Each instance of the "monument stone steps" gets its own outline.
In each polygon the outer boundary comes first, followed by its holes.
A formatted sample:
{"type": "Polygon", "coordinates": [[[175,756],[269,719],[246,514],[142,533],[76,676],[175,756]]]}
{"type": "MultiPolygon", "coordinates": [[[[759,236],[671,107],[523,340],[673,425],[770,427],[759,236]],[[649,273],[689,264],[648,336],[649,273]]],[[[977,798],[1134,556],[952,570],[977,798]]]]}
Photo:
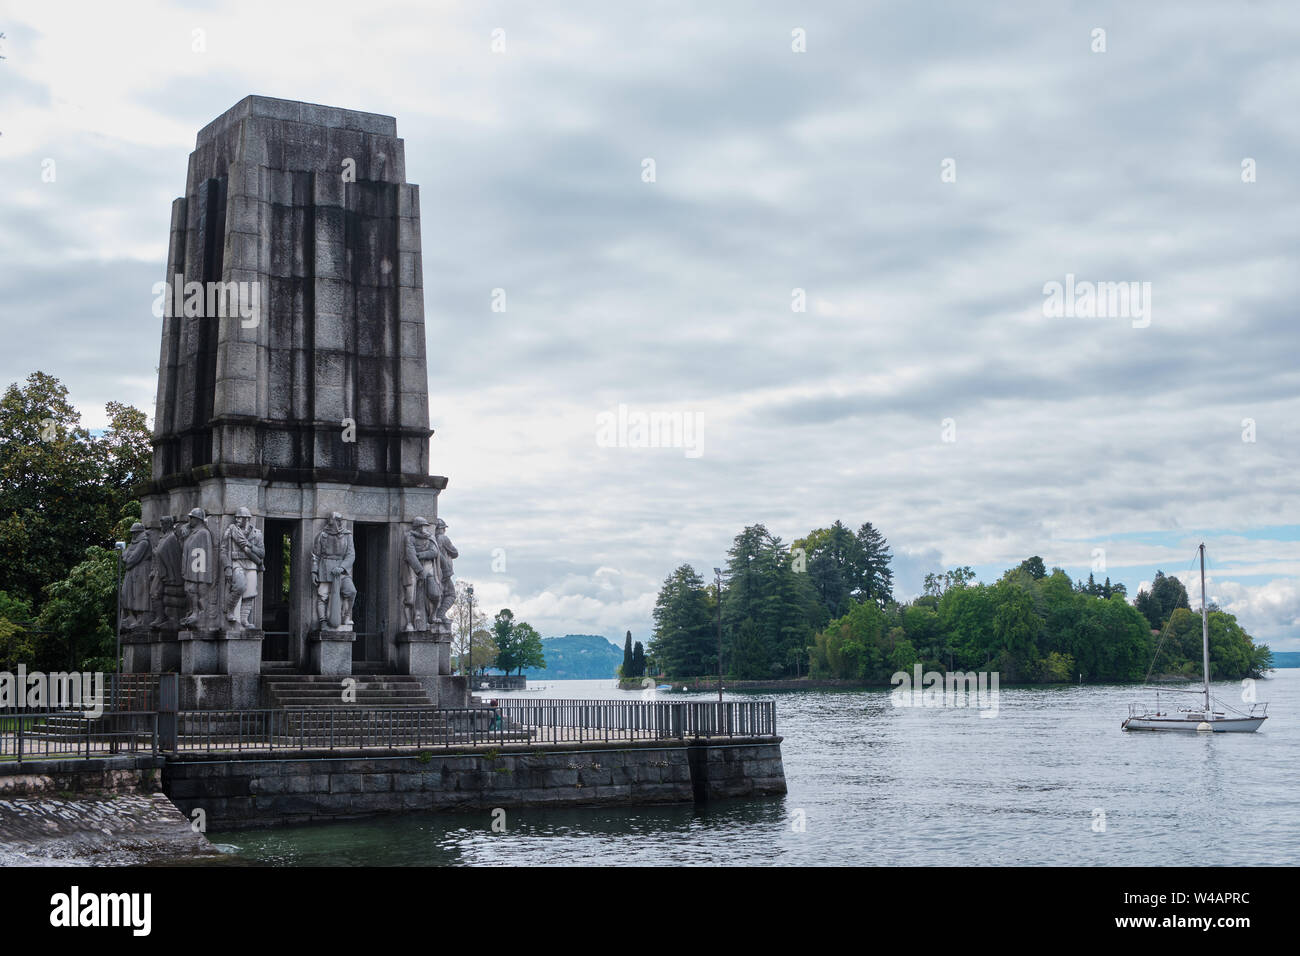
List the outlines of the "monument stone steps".
{"type": "Polygon", "coordinates": [[[379,678],[363,676],[352,677],[355,683],[348,685],[349,696],[355,702],[345,702],[342,695],[344,689],[343,678],[321,675],[278,675],[267,679],[266,687],[271,705],[278,708],[299,707],[344,708],[362,706],[374,709],[434,706],[424,688],[417,678],[406,675],[385,675],[379,678]]]}

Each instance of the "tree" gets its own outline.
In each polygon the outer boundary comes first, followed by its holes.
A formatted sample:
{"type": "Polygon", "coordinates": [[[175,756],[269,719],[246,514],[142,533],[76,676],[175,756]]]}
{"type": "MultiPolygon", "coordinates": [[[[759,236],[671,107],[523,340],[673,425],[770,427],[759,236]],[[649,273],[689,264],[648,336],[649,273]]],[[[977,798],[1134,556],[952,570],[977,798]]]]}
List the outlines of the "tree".
{"type": "Polygon", "coordinates": [[[491,627],[491,631],[497,650],[497,665],[507,674],[515,667],[515,659],[513,646],[515,625],[513,612],[508,609],[502,609],[495,615],[491,627]]]}
{"type": "Polygon", "coordinates": [[[1047,576],[1047,571],[1041,556],[1036,555],[1024,560],[1018,567],[1035,580],[1040,580],[1047,576]]]}
{"type": "Polygon", "coordinates": [[[637,641],[635,644],[632,657],[631,676],[635,678],[640,678],[646,676],[646,661],[644,648],[641,642],[637,641]]]}
{"type": "Polygon", "coordinates": [[[838,520],[828,529],[816,529],[803,538],[794,542],[794,548],[804,548],[808,577],[826,611],[829,619],[837,618],[847,611],[855,588],[860,588],[861,570],[864,564],[864,557],[860,544],[851,531],[838,520]]]}
{"type": "Polygon", "coordinates": [[[635,676],[632,672],[633,664],[633,644],[630,629],[626,633],[623,654],[623,660],[620,669],[620,676],[624,678],[635,676]]]}
{"type": "Polygon", "coordinates": [[[511,632],[511,643],[508,661],[503,661],[503,655],[498,652],[497,665],[508,675],[512,665],[520,675],[525,668],[545,668],[546,664],[544,656],[541,636],[528,622],[517,622],[511,632]]]}
{"type": "Polygon", "coordinates": [[[812,673],[817,676],[856,680],[883,680],[888,678],[886,654],[898,649],[889,647],[885,637],[886,618],[884,612],[873,601],[854,604],[844,616],[829,623],[825,629],[815,635],[811,657],[812,673]]]}
{"type": "Polygon", "coordinates": [[[31,602],[13,598],[0,590],[0,671],[14,672],[20,663],[35,663],[37,647],[34,633],[29,628],[32,619],[31,602]]]}
{"type": "Polygon", "coordinates": [[[0,590],[38,606],[48,585],[61,579],[83,559],[88,546],[112,547],[114,525],[138,491],[138,484],[148,476],[150,466],[149,437],[143,412],[115,402],[108,404],[109,428],[98,438],[80,425],[80,417],[67,398],[67,390],[55,377],[35,371],[22,387],[12,383],[0,400],[0,590]]]}
{"type": "Polygon", "coordinates": [[[733,647],[730,670],[733,678],[744,679],[764,679],[770,677],[768,652],[759,625],[751,618],[746,618],[738,625],[733,647]]]}
{"type": "Polygon", "coordinates": [[[989,588],[983,584],[974,585],[965,584],[945,590],[940,601],[939,612],[942,629],[947,636],[958,670],[983,668],[991,661],[996,644],[993,628],[993,606],[989,588]]]}
{"type": "Polygon", "coordinates": [[[1140,589],[1134,604],[1147,619],[1152,629],[1161,630],[1176,609],[1191,609],[1186,589],[1176,577],[1166,576],[1158,569],[1150,591],[1140,589]]]}
{"type": "MultiPolygon", "coordinates": [[[[453,620],[453,651],[458,661],[463,658],[466,663],[472,663],[475,670],[491,665],[496,653],[495,643],[487,630],[488,620],[479,603],[470,603],[469,582],[461,581],[456,594],[452,610],[453,620]],[[471,606],[474,615],[471,620],[471,606]]],[[[289,544],[287,537],[284,544],[289,544]]]]}
{"type": "Polygon", "coordinates": [[[496,666],[508,675],[513,669],[521,674],[524,668],[545,668],[545,663],[540,634],[526,622],[516,620],[509,609],[503,609],[496,615],[492,627],[494,640],[497,647],[496,666]]]}
{"type": "Polygon", "coordinates": [[[722,600],[723,640],[731,642],[733,655],[741,623],[748,619],[753,622],[753,633],[747,639],[745,668],[750,672],[765,670],[764,678],[786,674],[793,650],[802,653],[822,608],[816,592],[807,575],[797,573],[791,568],[790,555],[779,538],[770,534],[763,524],[748,526],[736,537],[728,553],[726,587],[722,600]]]}
{"type": "Polygon", "coordinates": [[[863,524],[857,532],[857,539],[861,552],[861,565],[856,583],[855,596],[862,600],[872,600],[882,607],[892,598],[892,571],[890,567],[892,554],[884,536],[868,522],[863,524]]]}
{"type": "Polygon", "coordinates": [[[117,565],[119,559],[116,550],[94,546],[86,549],[84,560],[70,569],[66,577],[47,587],[47,599],[37,620],[43,630],[35,663],[46,669],[54,669],[65,661],[70,668],[97,671],[116,671],[117,565]]]}
{"type": "Polygon", "coordinates": [[[1043,628],[1043,620],[1037,610],[1034,580],[1029,572],[1016,569],[1006,575],[993,586],[991,596],[993,607],[993,634],[999,648],[1000,669],[1010,672],[1006,675],[1013,680],[1021,676],[1026,667],[1037,659],[1037,640],[1043,628]]]}
{"type": "Polygon", "coordinates": [[[665,676],[680,678],[701,676],[709,672],[708,661],[715,659],[714,625],[709,598],[702,577],[689,565],[684,564],[675,569],[665,580],[659,592],[653,612],[654,628],[648,650],[665,676]]]}
{"type": "Polygon", "coordinates": [[[472,647],[467,637],[463,643],[457,642],[453,644],[453,649],[456,653],[453,662],[461,674],[480,674],[496,665],[498,652],[492,632],[486,629],[478,629],[473,632],[472,647]]]}
{"type": "Polygon", "coordinates": [[[925,575],[923,587],[925,595],[937,598],[942,597],[947,590],[956,587],[966,587],[975,577],[975,573],[968,565],[963,567],[955,568],[938,575],[929,572],[925,575]]]}

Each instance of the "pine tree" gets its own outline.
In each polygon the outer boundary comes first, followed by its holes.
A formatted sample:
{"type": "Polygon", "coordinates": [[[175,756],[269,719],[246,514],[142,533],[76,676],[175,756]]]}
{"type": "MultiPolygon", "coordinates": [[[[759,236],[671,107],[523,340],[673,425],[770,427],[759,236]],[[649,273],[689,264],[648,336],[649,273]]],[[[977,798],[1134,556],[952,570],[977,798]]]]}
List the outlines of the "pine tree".
{"type": "Polygon", "coordinates": [[[633,678],[643,678],[646,674],[646,663],[644,649],[641,642],[637,641],[634,646],[631,665],[632,671],[633,678]]]}
{"type": "Polygon", "coordinates": [[[747,634],[743,668],[752,675],[761,670],[765,678],[793,672],[805,653],[817,615],[824,613],[815,588],[807,575],[792,570],[789,551],[761,524],[748,527],[737,535],[728,554],[727,585],[722,600],[724,657],[732,661],[731,673],[736,674],[736,646],[728,653],[725,647],[738,641],[740,624],[748,619],[752,624],[752,633],[747,634]]]}
{"type": "Polygon", "coordinates": [[[715,634],[710,600],[703,579],[691,566],[684,564],[672,572],[661,587],[653,613],[654,630],[649,643],[649,650],[661,672],[667,676],[681,678],[702,676],[709,673],[716,657],[715,634]]]}
{"type": "Polygon", "coordinates": [[[632,672],[633,668],[633,644],[630,629],[626,633],[622,664],[620,670],[620,675],[624,678],[629,678],[635,676],[632,672]]]}
{"type": "Polygon", "coordinates": [[[862,600],[872,600],[882,607],[892,599],[892,571],[890,567],[892,553],[884,536],[867,521],[858,529],[857,538],[862,554],[855,596],[862,600]]]}

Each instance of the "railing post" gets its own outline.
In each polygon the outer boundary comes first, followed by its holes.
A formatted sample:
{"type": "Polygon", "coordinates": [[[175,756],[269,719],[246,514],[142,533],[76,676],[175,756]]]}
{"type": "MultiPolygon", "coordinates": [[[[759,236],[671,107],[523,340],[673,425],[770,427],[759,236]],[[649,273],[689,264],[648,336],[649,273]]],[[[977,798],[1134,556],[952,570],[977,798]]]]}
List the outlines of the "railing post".
{"type": "Polygon", "coordinates": [[[157,715],[157,745],[159,750],[174,752],[178,749],[178,674],[162,674],[158,683],[157,715]]]}
{"type": "Polygon", "coordinates": [[[17,762],[20,766],[23,760],[24,744],[24,732],[23,734],[24,720],[22,714],[15,711],[15,719],[17,726],[16,746],[17,762]]]}

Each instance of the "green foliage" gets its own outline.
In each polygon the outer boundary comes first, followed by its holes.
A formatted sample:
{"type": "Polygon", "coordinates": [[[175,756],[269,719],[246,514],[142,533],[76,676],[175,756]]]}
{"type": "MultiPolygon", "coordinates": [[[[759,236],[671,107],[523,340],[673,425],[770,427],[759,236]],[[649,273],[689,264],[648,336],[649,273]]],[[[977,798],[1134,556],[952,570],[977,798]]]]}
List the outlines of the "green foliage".
{"type": "Polygon", "coordinates": [[[47,587],[47,598],[37,621],[43,632],[38,643],[35,664],[42,669],[56,669],[66,666],[90,670],[115,671],[117,605],[116,592],[118,556],[116,550],[95,546],[85,550],[85,559],[70,570],[66,577],[47,587]]]}
{"type": "Polygon", "coordinates": [[[32,616],[30,601],[12,598],[5,592],[0,590],[0,671],[14,671],[19,663],[31,662],[35,660],[37,647],[36,636],[29,627],[32,616]]]}
{"type": "MultiPolygon", "coordinates": [[[[1178,580],[1158,572],[1152,587],[1130,606],[1124,585],[1108,579],[1075,584],[1061,568],[1048,569],[1040,556],[1030,556],[990,585],[978,582],[969,565],[926,575],[923,595],[903,607],[891,600],[890,552],[884,537],[867,522],[854,535],[840,520],[796,539],[790,551],[760,523],[739,532],[728,553],[721,603],[725,671],[737,679],[761,679],[799,675],[805,658],[814,677],[887,683],[893,673],[920,664],[927,670],[998,670],[1006,682],[1138,681],[1144,678],[1154,650],[1150,620],[1173,620],[1160,669],[1193,677],[1200,669],[1199,617],[1189,610],[1186,590],[1178,580]]],[[[662,675],[676,679],[716,673],[715,624],[718,596],[690,565],[680,566],[664,581],[655,606],[655,630],[648,647],[662,675]]],[[[1261,675],[1272,662],[1268,647],[1257,647],[1229,614],[1211,609],[1212,675],[1225,679],[1261,675]]]]}
{"type": "MultiPolygon", "coordinates": [[[[492,628],[492,636],[496,647],[495,666],[506,674],[517,671],[521,674],[524,668],[542,668],[546,667],[540,634],[528,623],[515,620],[512,611],[503,608],[496,616],[492,628]]],[[[477,652],[475,658],[477,664],[477,652]]]]}
{"type": "MultiPolygon", "coordinates": [[[[1005,681],[1063,683],[1083,678],[1092,681],[1140,681],[1151,663],[1154,646],[1148,619],[1126,600],[1123,587],[1107,584],[1076,588],[1060,568],[1047,573],[1032,557],[991,585],[973,583],[967,568],[928,577],[928,594],[907,606],[859,604],[815,633],[811,650],[812,673],[817,676],[885,683],[893,673],[922,663],[926,670],[998,670],[1005,681]]],[[[1212,609],[1209,618],[1212,678],[1232,679],[1261,675],[1271,658],[1267,647],[1257,647],[1229,613],[1212,609]]],[[[1195,678],[1200,674],[1200,614],[1175,606],[1159,664],[1159,670],[1195,678]]],[[[1165,584],[1159,593],[1175,605],[1184,601],[1186,592],[1165,584]]]]}
{"type": "Polygon", "coordinates": [[[83,557],[88,546],[111,547],[116,524],[150,473],[150,437],[143,412],[113,401],[106,406],[110,425],[101,436],[94,436],[80,425],[80,417],[67,398],[67,390],[55,377],[35,371],[22,386],[12,383],[0,399],[0,590],[38,607],[48,585],[63,578],[83,557]]]}
{"type": "Polygon", "coordinates": [[[1135,601],[1135,606],[1148,620],[1150,628],[1160,630],[1177,609],[1190,609],[1187,591],[1180,581],[1175,577],[1166,577],[1162,571],[1158,570],[1152,584],[1151,592],[1141,589],[1135,601]]]}
{"type": "Polygon", "coordinates": [[[623,660],[619,670],[619,677],[632,677],[633,657],[633,645],[631,633],[629,629],[626,633],[623,654],[623,660]]]}
{"type": "Polygon", "coordinates": [[[722,618],[724,641],[724,661],[743,652],[743,661],[731,660],[730,672],[734,677],[757,676],[767,678],[783,676],[791,661],[800,660],[816,621],[824,612],[815,588],[806,574],[794,571],[787,548],[760,523],[746,528],[736,537],[728,554],[725,591],[722,598],[722,618]],[[748,620],[750,629],[742,643],[740,630],[748,620]]]}
{"type": "Polygon", "coordinates": [[[711,665],[716,673],[716,637],[713,610],[703,579],[690,565],[681,565],[669,575],[660,590],[653,613],[654,630],[649,642],[649,651],[662,675],[675,678],[695,677],[709,673],[711,665]]]}

